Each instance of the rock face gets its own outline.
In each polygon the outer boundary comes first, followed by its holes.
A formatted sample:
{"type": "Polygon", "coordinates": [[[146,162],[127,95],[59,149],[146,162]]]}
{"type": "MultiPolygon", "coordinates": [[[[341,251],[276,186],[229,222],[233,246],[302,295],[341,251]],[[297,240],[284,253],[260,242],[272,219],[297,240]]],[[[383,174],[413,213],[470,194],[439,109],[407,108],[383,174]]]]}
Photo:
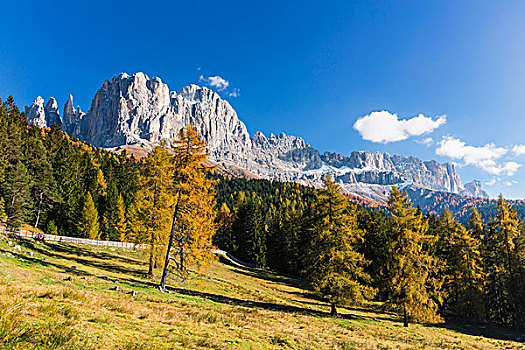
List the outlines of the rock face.
{"type": "Polygon", "coordinates": [[[39,95],[34,101],[32,105],[24,107],[24,113],[28,120],[29,124],[33,124],[40,127],[49,127],[55,125],[62,126],[62,121],[59,114],[58,108],[58,104],[55,98],[51,96],[44,109],[44,99],[39,95]]]}
{"type": "Polygon", "coordinates": [[[482,189],[482,186],[480,181],[475,180],[473,181],[465,184],[464,186],[467,192],[465,193],[468,195],[484,198],[489,198],[488,194],[482,189]]]}
{"type": "Polygon", "coordinates": [[[150,78],[142,72],[131,75],[123,73],[105,81],[95,96],[86,115],[79,108],[75,109],[71,94],[64,107],[63,124],[58,113],[56,100],[51,98],[44,109],[44,100],[39,96],[31,106],[23,108],[29,121],[42,127],[57,124],[73,136],[97,146],[108,148],[132,144],[149,147],[163,139],[175,139],[184,126],[192,122],[208,145],[211,159],[224,167],[240,168],[258,177],[282,181],[296,181],[308,185],[319,186],[324,175],[329,174],[339,181],[344,191],[384,202],[393,185],[408,186],[418,186],[429,189],[476,196],[486,196],[478,181],[463,185],[452,163],[441,164],[435,161],[422,161],[418,158],[361,151],[352,152],[349,156],[326,152],[322,155],[301,138],[281,133],[277,135],[271,134],[267,137],[259,131],[250,137],[246,127],[230,104],[213,91],[205,87],[189,85],[177,92],[171,91],[158,77],[150,78]]]}
{"type": "Polygon", "coordinates": [[[76,134],[80,134],[80,128],[79,124],[85,114],[81,110],[79,105],[75,110],[73,102],[73,96],[69,94],[69,98],[64,107],[63,118],[63,130],[72,135],[76,134]]]}

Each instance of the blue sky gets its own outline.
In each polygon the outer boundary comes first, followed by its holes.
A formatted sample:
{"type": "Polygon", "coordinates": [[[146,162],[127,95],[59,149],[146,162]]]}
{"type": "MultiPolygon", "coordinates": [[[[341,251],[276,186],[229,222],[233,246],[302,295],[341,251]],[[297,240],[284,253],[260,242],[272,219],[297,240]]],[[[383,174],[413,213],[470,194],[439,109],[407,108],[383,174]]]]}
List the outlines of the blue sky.
{"type": "Polygon", "coordinates": [[[105,80],[122,71],[130,73],[142,71],[151,76],[160,76],[174,91],[190,83],[199,83],[199,77],[219,76],[229,82],[229,88],[220,92],[234,107],[251,132],[285,132],[303,137],[316,149],[347,154],[356,149],[413,155],[426,160],[455,161],[464,182],[479,178],[493,197],[501,193],[510,198],[525,198],[525,149],[525,109],[525,1],[398,1],[328,2],[166,1],[14,2],[2,4],[0,15],[0,97],[14,96],[19,105],[29,105],[36,96],[56,97],[62,107],[70,93],[85,112],[95,92],[105,80]],[[401,133],[401,140],[392,141],[379,135],[369,136],[366,129],[386,120],[401,133]],[[357,120],[365,117],[360,133],[354,127],[357,120]],[[424,116],[410,122],[401,122],[419,115],[424,116]],[[383,109],[391,114],[370,114],[383,109]]]}

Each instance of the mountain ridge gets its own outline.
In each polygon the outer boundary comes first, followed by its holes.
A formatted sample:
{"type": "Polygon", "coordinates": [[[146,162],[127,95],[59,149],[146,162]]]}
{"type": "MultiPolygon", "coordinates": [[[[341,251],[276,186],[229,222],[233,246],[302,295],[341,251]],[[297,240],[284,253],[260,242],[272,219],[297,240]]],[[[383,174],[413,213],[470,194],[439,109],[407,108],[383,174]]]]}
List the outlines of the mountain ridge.
{"type": "Polygon", "coordinates": [[[349,156],[328,152],[321,153],[309,145],[303,138],[282,133],[265,135],[257,131],[252,137],[229,102],[221,98],[219,94],[208,88],[192,84],[184,87],[178,91],[173,91],[158,77],[149,78],[146,74],[140,72],[132,75],[121,73],[106,81],[96,93],[86,114],[78,106],[75,110],[71,94],[64,107],[63,118],[59,114],[56,99],[50,98],[44,108],[44,99],[37,97],[31,106],[25,107],[24,111],[29,122],[42,127],[58,124],[71,135],[99,147],[110,148],[126,145],[139,145],[148,149],[163,139],[174,139],[182,128],[190,122],[194,125],[207,143],[211,160],[223,167],[237,167],[262,178],[288,182],[293,181],[312,186],[320,186],[323,175],[328,174],[339,182],[344,192],[381,202],[385,202],[392,185],[410,186],[465,195],[487,197],[479,182],[463,183],[453,164],[449,162],[442,164],[434,160],[423,161],[416,157],[365,151],[353,151],[349,156]]]}

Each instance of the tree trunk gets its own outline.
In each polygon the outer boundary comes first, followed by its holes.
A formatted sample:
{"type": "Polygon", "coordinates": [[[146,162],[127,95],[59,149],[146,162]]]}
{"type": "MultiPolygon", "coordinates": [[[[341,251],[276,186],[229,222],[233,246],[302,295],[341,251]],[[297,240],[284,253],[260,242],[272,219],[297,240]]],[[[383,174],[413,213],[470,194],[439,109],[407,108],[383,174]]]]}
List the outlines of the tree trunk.
{"type": "Polygon", "coordinates": [[[39,201],[37,213],[35,224],[35,228],[38,228],[38,226],[40,218],[41,213],[41,209],[43,198],[43,192],[40,192],[39,199],[39,201]]]}
{"type": "Polygon", "coordinates": [[[406,307],[405,301],[403,304],[403,325],[404,327],[408,327],[408,319],[406,307]]]}
{"type": "Polygon", "coordinates": [[[148,277],[149,279],[153,279],[153,264],[154,246],[154,241],[155,237],[153,229],[152,231],[151,238],[150,245],[151,243],[150,251],[149,264],[148,277]]]}
{"type": "MultiPolygon", "coordinates": [[[[151,231],[151,239],[150,243],[151,245],[150,254],[149,265],[148,278],[153,279],[154,249],[155,237],[156,217],[154,214],[153,219],[153,221],[151,231]]],[[[155,182],[154,193],[154,197],[153,210],[155,210],[157,204],[158,186],[157,182],[155,182]]],[[[155,260],[155,266],[156,264],[156,258],[155,260]]]]}
{"type": "Polygon", "coordinates": [[[335,302],[331,302],[331,310],[330,315],[333,317],[338,317],[338,314],[336,304],[335,302]]]}
{"type": "Polygon", "coordinates": [[[177,199],[176,205],[174,210],[172,226],[171,229],[169,239],[166,256],[165,263],[161,280],[159,288],[160,287],[161,292],[165,292],[165,287],[167,276],[170,258],[170,253],[173,243],[176,225],[177,216],[180,204],[181,194],[181,189],[179,189],[177,199]]]}

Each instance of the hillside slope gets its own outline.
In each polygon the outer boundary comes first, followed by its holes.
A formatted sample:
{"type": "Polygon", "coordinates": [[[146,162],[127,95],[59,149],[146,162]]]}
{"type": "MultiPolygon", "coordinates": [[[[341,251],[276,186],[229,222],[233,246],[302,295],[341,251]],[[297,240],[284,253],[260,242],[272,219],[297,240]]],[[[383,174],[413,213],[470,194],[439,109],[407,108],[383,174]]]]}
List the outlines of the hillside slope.
{"type": "Polygon", "coordinates": [[[300,287],[300,281],[259,270],[242,268],[222,262],[214,263],[208,274],[196,274],[189,285],[170,283],[170,294],[161,294],[150,281],[144,278],[147,270],[143,252],[27,241],[20,243],[0,237],[0,349],[190,349],[194,348],[233,349],[414,349],[500,349],[523,348],[521,343],[501,339],[515,339],[518,335],[499,330],[478,328],[412,325],[406,330],[395,316],[366,309],[341,309],[342,319],[329,318],[326,304],[311,297],[309,293],[300,287]],[[483,333],[485,337],[470,335],[483,333]]]}

